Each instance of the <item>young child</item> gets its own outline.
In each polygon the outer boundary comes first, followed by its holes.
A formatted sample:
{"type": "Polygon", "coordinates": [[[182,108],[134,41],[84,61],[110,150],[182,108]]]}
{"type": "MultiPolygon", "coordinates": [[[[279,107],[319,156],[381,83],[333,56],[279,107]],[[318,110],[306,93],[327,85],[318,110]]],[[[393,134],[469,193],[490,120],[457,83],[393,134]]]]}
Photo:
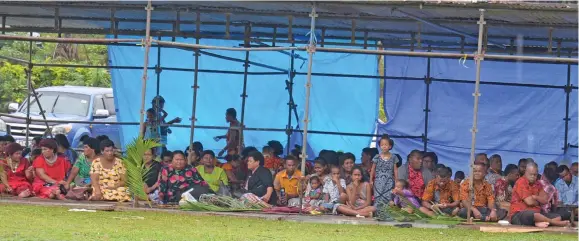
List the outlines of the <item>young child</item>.
{"type": "Polygon", "coordinates": [[[454,176],[454,181],[455,183],[460,185],[463,180],[464,180],[465,176],[464,172],[460,171],[457,171],[454,176]]]}
{"type": "Polygon", "coordinates": [[[370,175],[370,183],[374,189],[374,205],[379,212],[381,211],[383,206],[389,204],[392,199],[392,191],[394,188],[394,184],[397,179],[398,168],[396,164],[398,161],[396,155],[393,155],[390,151],[393,147],[394,141],[386,134],[381,137],[379,144],[381,153],[372,159],[372,167],[370,175]]]}
{"type": "Polygon", "coordinates": [[[405,201],[408,200],[412,206],[416,208],[420,208],[419,202],[417,198],[408,188],[408,182],[402,179],[398,179],[396,183],[393,191],[392,192],[394,195],[394,200],[390,202],[390,206],[395,206],[400,208],[404,210],[409,213],[413,213],[413,208],[408,205],[410,204],[405,201]]]}
{"type": "Polygon", "coordinates": [[[155,96],[152,101],[152,108],[156,123],[157,127],[160,127],[156,131],[160,138],[160,144],[162,145],[161,150],[166,151],[167,139],[168,134],[171,134],[171,131],[168,126],[161,126],[161,124],[169,124],[169,125],[177,123],[181,123],[181,118],[177,117],[170,121],[166,122],[165,119],[169,114],[164,110],[165,99],[161,96],[155,96]]]}
{"type": "Polygon", "coordinates": [[[153,140],[157,142],[160,142],[160,134],[158,130],[158,122],[155,116],[155,111],[153,108],[149,108],[146,112],[146,118],[145,125],[143,130],[141,130],[143,137],[146,140],[153,140]]]}
{"type": "Polygon", "coordinates": [[[265,146],[264,148],[263,146],[262,152],[264,156],[265,161],[264,163],[264,167],[269,170],[274,175],[280,170],[281,164],[281,159],[278,157],[274,155],[274,150],[273,148],[269,146],[265,146]]]}
{"type": "Polygon", "coordinates": [[[318,176],[312,176],[309,181],[310,181],[311,190],[310,191],[305,199],[306,206],[307,205],[316,206],[320,206],[323,197],[322,196],[322,187],[323,187],[320,180],[318,176]]]}
{"type": "Polygon", "coordinates": [[[169,151],[164,151],[162,154],[162,162],[163,166],[170,166],[170,165],[172,161],[172,153],[169,151]]]}

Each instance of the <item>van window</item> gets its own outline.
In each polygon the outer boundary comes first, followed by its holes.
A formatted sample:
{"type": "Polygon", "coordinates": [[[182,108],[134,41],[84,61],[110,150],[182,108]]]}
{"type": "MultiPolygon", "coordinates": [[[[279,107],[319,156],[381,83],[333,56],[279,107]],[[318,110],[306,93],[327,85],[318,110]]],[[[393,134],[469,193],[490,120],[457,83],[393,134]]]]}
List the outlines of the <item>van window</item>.
{"type": "Polygon", "coordinates": [[[110,115],[116,115],[116,112],[114,102],[114,98],[112,96],[108,95],[104,98],[105,106],[106,104],[106,109],[108,110],[110,115]]]}

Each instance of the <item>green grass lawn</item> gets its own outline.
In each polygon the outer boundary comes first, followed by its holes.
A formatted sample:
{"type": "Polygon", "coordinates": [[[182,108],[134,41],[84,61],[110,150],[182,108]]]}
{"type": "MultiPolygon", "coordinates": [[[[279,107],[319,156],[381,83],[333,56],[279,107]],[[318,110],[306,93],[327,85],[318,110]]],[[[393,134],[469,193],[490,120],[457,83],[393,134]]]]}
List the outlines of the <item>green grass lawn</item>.
{"type": "Polygon", "coordinates": [[[310,240],[344,240],[348,241],[369,240],[420,240],[427,241],[440,240],[444,241],[455,240],[509,240],[577,240],[577,235],[537,233],[531,234],[493,234],[464,229],[434,229],[400,228],[372,225],[343,225],[315,224],[228,217],[200,216],[154,212],[139,212],[135,211],[90,213],[84,212],[68,212],[66,208],[28,206],[23,205],[0,205],[0,240],[167,240],[297,240],[301,241],[310,240]]]}

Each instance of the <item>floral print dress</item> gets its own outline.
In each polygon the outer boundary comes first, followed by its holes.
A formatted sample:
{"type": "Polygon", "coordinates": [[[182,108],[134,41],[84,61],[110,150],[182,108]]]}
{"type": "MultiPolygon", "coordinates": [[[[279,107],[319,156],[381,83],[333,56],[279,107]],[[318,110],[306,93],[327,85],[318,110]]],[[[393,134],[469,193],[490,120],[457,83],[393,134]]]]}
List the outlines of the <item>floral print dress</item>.
{"type": "Polygon", "coordinates": [[[160,186],[159,197],[160,201],[165,204],[172,203],[178,203],[181,198],[181,194],[192,188],[196,185],[208,186],[195,167],[188,165],[184,169],[180,170],[175,169],[170,166],[164,167],[161,172],[160,186]]]}
{"type": "Polygon", "coordinates": [[[131,198],[126,187],[117,187],[117,186],[121,180],[122,176],[126,174],[126,170],[120,159],[115,159],[115,163],[111,169],[107,169],[102,166],[100,159],[95,159],[91,165],[90,174],[98,174],[99,178],[98,182],[93,185],[99,185],[102,195],[103,200],[112,201],[117,201],[121,202],[126,201],[130,201],[131,198]]]}

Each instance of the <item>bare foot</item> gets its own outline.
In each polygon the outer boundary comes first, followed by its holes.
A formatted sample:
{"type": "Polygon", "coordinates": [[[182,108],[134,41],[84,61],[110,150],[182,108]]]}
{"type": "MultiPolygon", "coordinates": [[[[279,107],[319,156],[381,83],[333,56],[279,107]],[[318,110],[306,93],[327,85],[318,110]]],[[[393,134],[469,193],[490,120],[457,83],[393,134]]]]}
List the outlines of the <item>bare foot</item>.
{"type": "Polygon", "coordinates": [[[31,196],[31,193],[29,189],[24,190],[26,191],[21,192],[18,196],[20,198],[26,198],[31,196]]]}
{"type": "Polygon", "coordinates": [[[551,224],[554,226],[562,227],[566,227],[570,226],[570,222],[567,220],[563,221],[551,221],[551,224]]]}
{"type": "Polygon", "coordinates": [[[61,194],[60,194],[55,197],[59,200],[66,200],[66,199],[65,195],[61,194]]]}
{"type": "Polygon", "coordinates": [[[549,224],[548,222],[536,222],[535,225],[537,227],[542,228],[546,228],[550,225],[549,224]]]}

